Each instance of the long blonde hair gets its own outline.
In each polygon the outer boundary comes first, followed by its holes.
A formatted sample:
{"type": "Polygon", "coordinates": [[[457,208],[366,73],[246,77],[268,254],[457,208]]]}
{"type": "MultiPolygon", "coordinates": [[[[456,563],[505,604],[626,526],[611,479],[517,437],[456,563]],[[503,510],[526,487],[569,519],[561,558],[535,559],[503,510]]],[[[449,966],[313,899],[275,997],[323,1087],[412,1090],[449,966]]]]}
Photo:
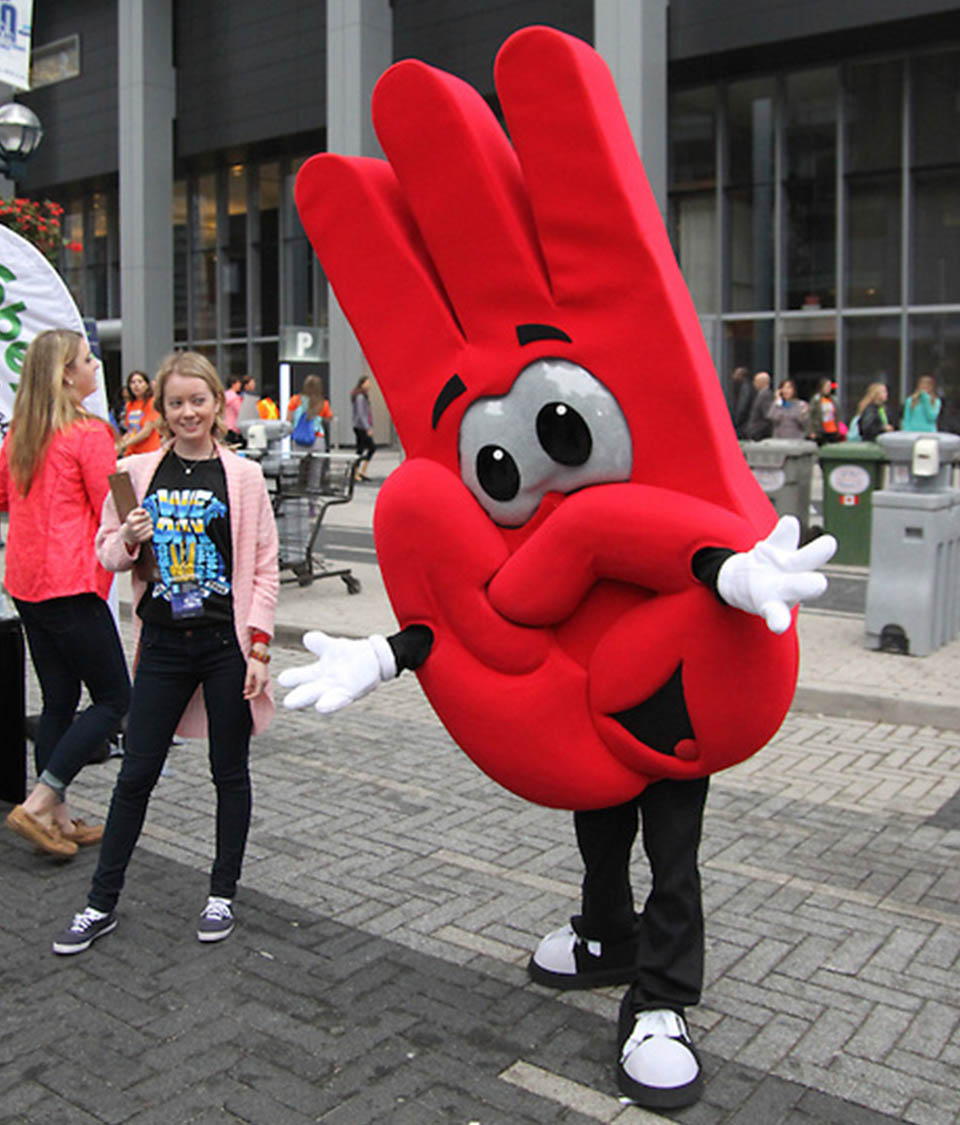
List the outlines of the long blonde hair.
{"type": "Polygon", "coordinates": [[[880,405],[881,401],[881,392],[886,388],[886,384],[882,382],[872,382],[867,388],[865,393],[861,399],[857,408],[857,415],[862,415],[867,406],[873,403],[880,405]]]}
{"type": "Polygon", "coordinates": [[[222,382],[213,364],[203,354],[193,351],[182,350],[170,353],[162,360],[156,376],[156,389],[154,397],[154,405],[160,416],[160,429],[169,438],[170,432],[164,413],[165,382],[174,374],[201,379],[209,388],[217,403],[217,412],[215,417],[211,437],[221,442],[228,432],[223,416],[225,393],[222,382]]]}
{"type": "Polygon", "coordinates": [[[23,496],[28,494],[52,436],[80,420],[95,418],[71,396],[66,379],[66,371],[76,360],[85,341],[80,333],[66,328],[43,331],[30,342],[25,355],[14,404],[12,424],[7,442],[7,455],[12,479],[23,496]]]}

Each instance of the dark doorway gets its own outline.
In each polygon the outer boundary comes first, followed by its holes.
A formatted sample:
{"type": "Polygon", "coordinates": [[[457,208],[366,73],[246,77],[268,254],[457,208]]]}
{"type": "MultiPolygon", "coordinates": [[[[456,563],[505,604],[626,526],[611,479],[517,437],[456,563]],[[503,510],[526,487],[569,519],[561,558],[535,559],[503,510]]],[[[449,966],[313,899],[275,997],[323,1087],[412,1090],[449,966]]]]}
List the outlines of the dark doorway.
{"type": "Polygon", "coordinates": [[[788,375],[794,380],[799,398],[809,400],[817,389],[821,379],[827,377],[833,380],[835,372],[835,345],[832,339],[815,339],[813,340],[788,340],[788,375]]]}

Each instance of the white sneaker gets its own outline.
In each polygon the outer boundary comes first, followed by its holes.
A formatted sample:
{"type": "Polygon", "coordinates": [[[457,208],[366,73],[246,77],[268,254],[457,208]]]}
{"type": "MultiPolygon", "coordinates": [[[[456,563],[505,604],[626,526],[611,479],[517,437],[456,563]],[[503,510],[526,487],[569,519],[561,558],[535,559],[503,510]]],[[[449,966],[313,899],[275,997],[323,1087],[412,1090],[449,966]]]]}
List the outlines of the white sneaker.
{"type": "Polygon", "coordinates": [[[569,923],[543,937],[528,964],[528,974],[534,982],[557,989],[586,989],[608,985],[632,983],[636,977],[635,957],[636,947],[633,941],[606,948],[602,942],[582,938],[569,923]]]}
{"type": "Polygon", "coordinates": [[[668,1009],[632,1013],[625,998],[620,1021],[620,1050],[618,1058],[618,1085],[621,1091],[639,1104],[651,1108],[677,1108],[697,1102],[701,1094],[702,1082],[699,1060],[691,1042],[684,1019],[675,1011],[668,1009]]]}
{"type": "Polygon", "coordinates": [[[235,922],[232,910],[232,901],[226,898],[210,896],[200,916],[197,931],[197,939],[202,942],[215,942],[227,938],[234,929],[235,922]]]}

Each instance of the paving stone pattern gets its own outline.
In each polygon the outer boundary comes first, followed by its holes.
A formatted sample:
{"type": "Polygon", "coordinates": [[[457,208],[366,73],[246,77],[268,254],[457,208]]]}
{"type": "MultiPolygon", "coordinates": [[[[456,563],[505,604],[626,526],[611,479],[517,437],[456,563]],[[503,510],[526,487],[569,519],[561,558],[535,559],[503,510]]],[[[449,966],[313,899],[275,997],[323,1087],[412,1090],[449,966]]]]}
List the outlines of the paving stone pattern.
{"type": "MultiPolygon", "coordinates": [[[[955,732],[795,713],[764,752],[712,782],[702,857],[708,932],[708,977],[703,1004],[689,1015],[708,1077],[702,1102],[675,1114],[653,1114],[619,1102],[612,1072],[617,989],[561,996],[527,983],[524,965],[538,938],[576,910],[579,868],[569,814],[529,806],[488,781],[450,742],[409,674],[333,718],[285,712],[254,745],[255,808],[236,933],[225,943],[203,947],[193,937],[212,847],[213,797],[202,743],[175,746],[156,792],[119,909],[120,926],[83,955],[56,959],[48,950],[52,936],[82,904],[96,857],[88,851],[66,864],[41,858],[7,832],[0,835],[2,1007],[0,1011],[0,1121],[39,1123],[132,1122],[399,1122],[647,1122],[874,1125],[888,1120],[940,1125],[960,1120],[960,830],[948,811],[957,803],[960,745],[955,732]]],[[[92,820],[104,815],[117,763],[86,768],[71,791],[76,811],[92,820]]],[[[299,654],[278,648],[274,668],[301,661],[299,654]]],[[[638,854],[636,885],[642,896],[646,870],[638,854]]]]}

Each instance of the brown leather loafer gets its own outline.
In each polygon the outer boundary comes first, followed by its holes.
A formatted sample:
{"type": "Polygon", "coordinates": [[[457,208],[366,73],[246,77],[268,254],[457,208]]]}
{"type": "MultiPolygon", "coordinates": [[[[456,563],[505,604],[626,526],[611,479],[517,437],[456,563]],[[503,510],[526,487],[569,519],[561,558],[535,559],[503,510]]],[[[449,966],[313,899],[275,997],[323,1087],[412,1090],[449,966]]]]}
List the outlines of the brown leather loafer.
{"type": "Polygon", "coordinates": [[[6,823],[10,829],[48,854],[66,857],[74,856],[78,849],[77,844],[65,838],[56,825],[49,828],[27,811],[21,805],[17,805],[7,816],[6,823]]]}
{"type": "Polygon", "coordinates": [[[89,825],[82,819],[74,819],[72,822],[73,830],[67,838],[73,841],[80,847],[84,847],[99,844],[102,839],[104,831],[104,825],[89,825]]]}

